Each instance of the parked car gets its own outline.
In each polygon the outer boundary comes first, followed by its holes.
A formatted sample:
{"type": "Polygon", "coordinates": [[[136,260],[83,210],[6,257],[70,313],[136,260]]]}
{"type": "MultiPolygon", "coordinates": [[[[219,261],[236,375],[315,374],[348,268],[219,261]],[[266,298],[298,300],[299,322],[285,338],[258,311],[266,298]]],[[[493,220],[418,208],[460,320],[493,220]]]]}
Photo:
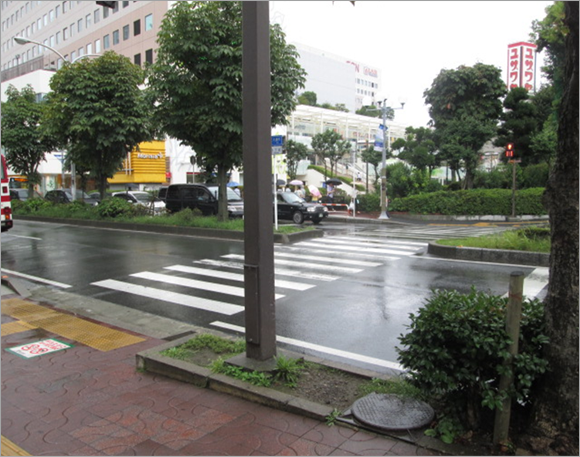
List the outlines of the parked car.
{"type": "Polygon", "coordinates": [[[166,197],[167,193],[168,186],[162,186],[161,188],[160,186],[158,193],[158,197],[161,201],[165,202],[166,197]]]}
{"type": "MultiPolygon", "coordinates": [[[[29,190],[26,188],[13,188],[11,189],[10,190],[10,196],[11,200],[16,200],[25,201],[29,199],[29,190]]],[[[42,195],[36,191],[33,191],[34,198],[42,198],[42,195]]]]}
{"type": "MultiPolygon", "coordinates": [[[[49,191],[45,195],[45,199],[54,203],[71,203],[73,200],[71,189],[58,189],[49,191]]],[[[96,199],[92,198],[85,192],[81,190],[77,189],[76,192],[76,200],[83,201],[88,204],[95,206],[99,203],[96,199]]]]}
{"type": "MultiPolygon", "coordinates": [[[[171,212],[177,212],[185,208],[198,209],[205,215],[214,215],[218,213],[218,185],[194,184],[173,184],[168,186],[165,203],[167,210],[171,212]]],[[[234,192],[232,188],[227,188],[228,208],[228,214],[230,218],[243,217],[244,205],[241,196],[234,192]]]]}
{"type": "Polygon", "coordinates": [[[311,220],[316,225],[320,223],[324,218],[328,217],[328,211],[326,207],[317,203],[311,203],[307,202],[293,192],[286,191],[276,193],[277,203],[277,211],[278,219],[284,219],[291,220],[297,224],[301,224],[306,220],[311,220]]]}
{"type": "MultiPolygon", "coordinates": [[[[152,196],[148,192],[144,191],[126,191],[122,192],[116,192],[111,195],[117,198],[121,198],[133,204],[138,204],[150,208],[152,196]]],[[[155,196],[153,199],[153,209],[155,214],[161,214],[165,209],[165,203],[155,196]]]]}

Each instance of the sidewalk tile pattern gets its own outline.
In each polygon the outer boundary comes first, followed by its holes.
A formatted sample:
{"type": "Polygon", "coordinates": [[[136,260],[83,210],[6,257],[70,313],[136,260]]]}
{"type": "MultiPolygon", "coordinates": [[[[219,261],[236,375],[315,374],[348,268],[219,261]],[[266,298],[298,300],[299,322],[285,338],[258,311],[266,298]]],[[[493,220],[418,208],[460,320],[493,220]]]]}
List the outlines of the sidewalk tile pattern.
{"type": "MultiPolygon", "coordinates": [[[[384,436],[340,426],[331,427],[313,419],[273,409],[242,399],[153,374],[136,371],[135,354],[162,344],[161,340],[144,337],[139,342],[104,352],[59,334],[62,340],[75,345],[69,349],[29,359],[19,357],[4,349],[37,340],[42,332],[42,337],[53,337],[49,328],[43,327],[2,336],[2,435],[31,455],[176,455],[392,455],[400,452],[406,455],[434,455],[431,451],[384,436]]],[[[21,304],[2,300],[2,322],[7,323],[12,319],[4,313],[9,309],[12,316],[21,304]],[[5,302],[12,303],[5,309],[5,302]]]]}

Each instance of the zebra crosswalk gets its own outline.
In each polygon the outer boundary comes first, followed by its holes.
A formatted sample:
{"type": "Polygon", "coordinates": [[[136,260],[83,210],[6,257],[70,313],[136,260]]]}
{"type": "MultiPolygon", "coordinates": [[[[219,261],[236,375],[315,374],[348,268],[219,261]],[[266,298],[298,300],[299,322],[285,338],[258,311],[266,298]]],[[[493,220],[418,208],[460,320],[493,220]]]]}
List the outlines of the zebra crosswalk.
{"type": "MultiPolygon", "coordinates": [[[[338,236],[300,242],[290,245],[275,245],[274,250],[275,280],[275,298],[279,300],[291,294],[310,290],[318,285],[338,280],[343,277],[359,273],[367,269],[374,268],[424,251],[428,244],[419,242],[405,242],[361,236],[338,236]]],[[[142,297],[229,316],[243,312],[244,282],[244,255],[231,253],[223,255],[218,259],[201,259],[192,261],[190,265],[171,265],[163,267],[161,271],[142,271],[131,274],[122,280],[112,278],[94,282],[91,285],[113,292],[142,297]]]]}
{"type": "Polygon", "coordinates": [[[428,241],[433,241],[438,239],[451,238],[477,237],[487,235],[500,233],[510,228],[505,226],[491,226],[455,225],[411,225],[398,227],[390,226],[382,227],[366,233],[367,236],[381,238],[387,237],[389,238],[410,239],[428,241]]]}

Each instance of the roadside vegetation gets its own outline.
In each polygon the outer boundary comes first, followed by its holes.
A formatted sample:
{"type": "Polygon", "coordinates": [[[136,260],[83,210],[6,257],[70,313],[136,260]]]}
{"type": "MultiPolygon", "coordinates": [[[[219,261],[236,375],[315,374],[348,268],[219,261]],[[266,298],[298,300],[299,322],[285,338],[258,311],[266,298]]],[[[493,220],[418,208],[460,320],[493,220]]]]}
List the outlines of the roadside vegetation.
{"type": "MultiPolygon", "coordinates": [[[[69,204],[57,204],[41,199],[32,199],[24,201],[12,201],[12,208],[15,215],[32,216],[52,218],[78,219],[124,223],[203,228],[238,231],[244,231],[244,219],[229,219],[221,222],[216,216],[204,216],[197,210],[185,209],[173,214],[168,212],[155,216],[150,215],[150,209],[145,206],[132,204],[119,198],[106,198],[95,207],[81,201],[76,201],[69,204]]],[[[293,225],[279,225],[277,233],[286,234],[315,229],[310,226],[297,227],[293,225]]]]}
{"type": "Polygon", "coordinates": [[[499,234],[487,235],[479,237],[450,239],[438,240],[437,243],[448,246],[466,247],[509,250],[514,250],[536,252],[549,253],[551,249],[550,229],[546,227],[538,227],[534,226],[521,229],[505,231],[499,234]]]}

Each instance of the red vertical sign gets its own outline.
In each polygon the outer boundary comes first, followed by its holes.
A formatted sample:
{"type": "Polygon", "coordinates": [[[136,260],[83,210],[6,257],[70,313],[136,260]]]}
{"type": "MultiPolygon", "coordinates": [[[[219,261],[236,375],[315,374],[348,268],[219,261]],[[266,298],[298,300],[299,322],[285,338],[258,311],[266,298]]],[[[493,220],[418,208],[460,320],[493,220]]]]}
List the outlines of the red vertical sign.
{"type": "Polygon", "coordinates": [[[523,42],[508,45],[508,59],[507,82],[508,90],[515,87],[523,87],[530,91],[535,89],[535,61],[536,55],[535,51],[537,47],[535,44],[523,42]]]}

